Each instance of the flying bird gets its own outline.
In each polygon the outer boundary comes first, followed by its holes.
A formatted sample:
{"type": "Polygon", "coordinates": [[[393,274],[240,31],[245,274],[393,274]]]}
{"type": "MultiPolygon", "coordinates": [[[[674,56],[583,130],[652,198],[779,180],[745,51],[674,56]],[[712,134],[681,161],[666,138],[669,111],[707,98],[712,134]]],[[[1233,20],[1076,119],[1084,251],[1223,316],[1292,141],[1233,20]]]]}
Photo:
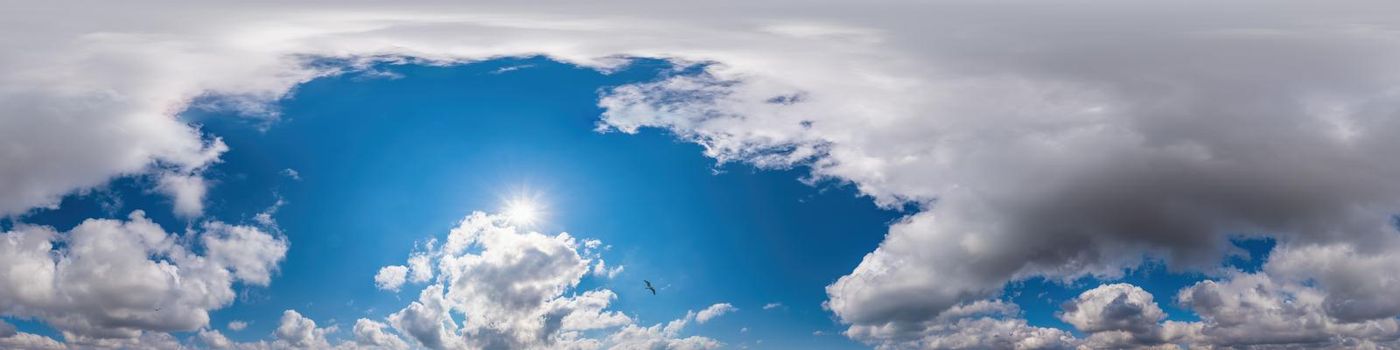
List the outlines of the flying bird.
{"type": "Polygon", "coordinates": [[[654,294],[652,295],[656,295],[656,290],[653,286],[648,280],[644,280],[645,284],[646,284],[645,288],[649,290],[654,294]]]}

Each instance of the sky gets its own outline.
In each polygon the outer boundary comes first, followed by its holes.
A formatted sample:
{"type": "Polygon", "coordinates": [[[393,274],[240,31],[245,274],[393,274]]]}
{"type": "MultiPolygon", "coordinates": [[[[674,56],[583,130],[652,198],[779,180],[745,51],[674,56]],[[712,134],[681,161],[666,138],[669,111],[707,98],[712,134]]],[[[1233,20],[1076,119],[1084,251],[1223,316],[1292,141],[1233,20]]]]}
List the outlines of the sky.
{"type": "Polygon", "coordinates": [[[1396,162],[1400,76],[1400,18],[1391,2],[1135,2],[812,2],[535,4],[406,2],[128,4],[64,1],[0,7],[0,207],[0,348],[33,349],[798,349],[1400,348],[1400,162],[1396,162]]]}

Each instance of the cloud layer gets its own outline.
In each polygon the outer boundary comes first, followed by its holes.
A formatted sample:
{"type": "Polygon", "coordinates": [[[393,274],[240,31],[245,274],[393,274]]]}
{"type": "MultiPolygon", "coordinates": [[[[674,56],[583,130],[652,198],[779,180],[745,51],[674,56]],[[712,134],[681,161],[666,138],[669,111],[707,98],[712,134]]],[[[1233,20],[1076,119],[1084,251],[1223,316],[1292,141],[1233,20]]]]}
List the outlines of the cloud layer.
{"type": "MultiPolygon", "coordinates": [[[[225,6],[217,4],[163,4],[158,12],[141,6],[34,4],[6,12],[0,95],[0,213],[13,214],[55,204],[61,195],[99,186],[115,176],[148,174],[187,218],[199,215],[205,186],[198,175],[226,149],[218,139],[172,117],[203,95],[209,107],[239,109],[254,117],[276,115],[265,107],[299,83],[347,68],[315,64],[317,57],[343,60],[351,69],[373,60],[413,59],[433,63],[463,62],[507,55],[539,54],[599,69],[615,68],[625,56],[663,57],[681,64],[707,62],[700,70],[605,92],[600,130],[625,132],[657,127],[704,146],[708,157],[770,168],[805,167],[813,180],[850,183],[882,206],[919,208],[891,227],[880,247],[827,289],[828,307],[858,340],[881,346],[961,347],[958,336],[1000,331],[1026,347],[1078,342],[1060,330],[1028,326],[1007,306],[991,302],[1008,282],[1033,277],[1110,279],[1147,258],[1219,277],[1181,292],[1206,321],[1181,332],[1208,344],[1281,344],[1319,339],[1308,334],[1332,334],[1337,346],[1384,340],[1400,309],[1397,297],[1396,233],[1390,216],[1400,210],[1400,162],[1395,162],[1400,104],[1400,46],[1393,2],[1231,3],[1129,1],[1120,3],[1035,3],[893,2],[879,6],[828,3],[659,5],[650,3],[558,4],[549,12],[489,3],[464,6],[428,3],[391,9],[375,4],[225,6]],[[1263,272],[1250,274],[1215,271],[1235,236],[1272,236],[1281,242],[1263,272]]],[[[391,323],[423,344],[450,346],[460,331],[509,344],[569,340],[567,317],[555,325],[513,320],[510,311],[554,315],[602,313],[608,294],[560,295],[589,270],[570,236],[476,235],[445,243],[435,283],[391,323]],[[460,246],[507,244],[536,253],[529,256],[460,254],[460,246]],[[537,259],[526,280],[504,281],[489,272],[512,268],[511,259],[537,259]],[[480,312],[478,318],[502,322],[433,328],[448,312],[480,312]],[[505,295],[470,288],[471,283],[513,283],[522,293],[505,295]]],[[[208,323],[201,312],[228,302],[220,287],[205,295],[181,294],[160,283],[164,264],[188,264],[215,288],[238,281],[265,285],[272,255],[233,251],[169,263],[131,254],[109,257],[130,264],[158,293],[150,300],[111,300],[125,311],[41,297],[43,286],[15,285],[0,300],[6,315],[33,315],[80,336],[138,337],[144,330],[190,330],[208,323]]],[[[11,259],[62,270],[47,253],[55,239],[77,240],[88,230],[126,232],[122,252],[188,255],[133,217],[126,222],[100,221],[64,235],[28,226],[6,234],[11,259]]],[[[1154,339],[1150,298],[1116,287],[1076,300],[1082,307],[1062,315],[1100,332],[1119,332],[1138,342],[1154,339]],[[1136,319],[1104,318],[1105,309],[1140,312],[1136,319]]],[[[429,280],[420,263],[385,274],[382,288],[429,280]]],[[[267,246],[267,238],[206,226],[224,240],[267,246]]],[[[104,287],[101,277],[54,274],[57,285],[104,287]]],[[[636,337],[668,334],[665,328],[627,326],[636,337]]],[[[104,249],[83,253],[108,259],[104,249]]]]}

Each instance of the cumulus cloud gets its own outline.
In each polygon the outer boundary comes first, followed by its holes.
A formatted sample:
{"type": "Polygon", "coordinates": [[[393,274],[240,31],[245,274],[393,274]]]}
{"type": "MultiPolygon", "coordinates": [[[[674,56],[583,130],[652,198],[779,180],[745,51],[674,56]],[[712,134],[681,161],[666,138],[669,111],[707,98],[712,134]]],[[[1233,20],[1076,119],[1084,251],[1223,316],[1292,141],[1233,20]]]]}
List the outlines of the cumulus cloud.
{"type": "Polygon", "coordinates": [[[394,332],[384,323],[362,318],[357,320],[353,327],[351,338],[332,343],[329,337],[340,330],[337,326],[321,327],[313,320],[294,310],[285,310],[280,318],[278,326],[273,333],[271,341],[263,340],[248,342],[237,342],[229,339],[217,330],[202,329],[197,332],[194,338],[203,348],[243,350],[284,350],[317,349],[360,350],[379,349],[400,350],[412,348],[404,339],[394,332]]]}
{"type": "Polygon", "coordinates": [[[728,303],[717,303],[706,308],[697,313],[696,317],[696,321],[702,325],[712,319],[716,318],[725,314],[738,311],[739,309],[728,303]]]}
{"type": "Polygon", "coordinates": [[[241,331],[247,327],[247,322],[241,321],[230,321],[227,326],[228,329],[234,331],[241,331]]]}
{"type": "Polygon", "coordinates": [[[1080,343],[1071,333],[1059,329],[1031,326],[1024,319],[1020,319],[1020,310],[1015,304],[991,300],[980,300],[953,306],[931,319],[915,325],[886,324],[877,326],[855,325],[849,327],[845,334],[853,339],[876,344],[879,349],[1069,349],[1080,343]]]}
{"type": "Polygon", "coordinates": [[[326,338],[326,334],[336,332],[335,328],[319,328],[314,321],[293,310],[285,310],[274,333],[279,341],[285,343],[294,348],[329,348],[329,344],[326,338]]]}
{"type": "MultiPolygon", "coordinates": [[[[1123,332],[1134,341],[1120,346],[1156,344],[1163,342],[1159,322],[1167,316],[1154,300],[1153,295],[1138,287],[1128,284],[1120,283],[1100,286],[1084,292],[1077,297],[1065,303],[1062,312],[1058,313],[1057,317],[1081,331],[1096,336],[1105,332],[1123,332]]],[[[1117,334],[1107,336],[1113,337],[1118,338],[1117,334]]]]}
{"type": "MultiPolygon", "coordinates": [[[[601,257],[589,251],[596,241],[581,241],[566,233],[551,235],[521,230],[503,217],[477,212],[469,215],[450,231],[442,246],[428,244],[427,251],[415,252],[412,259],[421,258],[422,265],[431,266],[439,278],[421,291],[417,300],[389,316],[386,323],[418,346],[433,349],[496,348],[630,348],[638,346],[668,346],[674,344],[673,348],[706,348],[717,346],[717,341],[700,336],[680,337],[681,327],[700,316],[693,312],[664,326],[641,327],[623,313],[607,309],[618,296],[608,289],[578,290],[578,283],[591,272],[589,256],[601,257]]],[[[701,312],[707,320],[733,308],[726,304],[718,304],[701,312]]]]}
{"type": "Polygon", "coordinates": [[[408,267],[397,265],[383,266],[374,277],[374,283],[378,289],[393,291],[397,292],[406,281],[409,271],[408,267]]]}
{"type": "Polygon", "coordinates": [[[0,319],[0,346],[7,349],[28,350],[33,350],[66,349],[64,345],[53,339],[29,333],[19,332],[15,326],[0,319]]]}
{"type": "Polygon", "coordinates": [[[69,349],[64,344],[53,339],[46,337],[29,333],[18,333],[8,337],[0,337],[0,346],[7,349],[24,350],[58,350],[69,349]]]}
{"type": "Polygon", "coordinates": [[[145,217],[143,212],[135,211],[125,220],[89,219],[67,232],[58,232],[49,227],[20,225],[0,236],[0,276],[0,312],[12,316],[37,318],[60,330],[70,342],[109,343],[148,337],[144,333],[197,330],[208,325],[210,311],[226,306],[235,299],[234,284],[265,285],[288,249],[285,239],[252,227],[210,222],[182,237],[168,233],[145,217]],[[195,254],[194,248],[201,248],[204,255],[195,254]]]}
{"type": "Polygon", "coordinates": [[[358,319],[355,324],[353,330],[356,345],[376,349],[398,350],[409,349],[409,344],[395,334],[390,333],[386,324],[366,319],[358,319]]]}
{"type": "Polygon", "coordinates": [[[230,349],[236,344],[220,332],[216,330],[202,329],[196,333],[195,339],[201,344],[210,349],[230,349]]]}
{"type": "Polygon", "coordinates": [[[430,258],[425,254],[416,254],[409,259],[408,264],[410,274],[409,281],[416,283],[421,283],[426,282],[433,277],[433,270],[430,264],[430,258]]]}
{"type": "Polygon", "coordinates": [[[1201,282],[1180,291],[1177,297],[1181,304],[1195,311],[1203,320],[1186,334],[1192,342],[1217,346],[1264,346],[1272,344],[1311,344],[1318,347],[1348,348],[1400,346],[1400,324],[1390,307],[1395,287],[1386,281],[1394,281],[1399,267],[1388,261],[1396,258],[1354,253],[1359,249],[1327,245],[1279,247],[1261,272],[1253,273],[1234,272],[1224,279],[1201,282]],[[1334,269],[1320,274],[1312,269],[1334,269]]]}
{"type": "MultiPolygon", "coordinates": [[[[954,2],[894,2],[881,7],[838,3],[697,5],[557,3],[548,15],[507,4],[433,4],[392,9],[340,2],[333,11],[309,5],[162,4],[159,12],[140,6],[69,6],[45,3],[5,12],[7,31],[0,85],[0,192],[0,214],[53,205],[66,193],[103,184],[115,175],[152,174],[183,216],[197,215],[203,194],[199,174],[225,150],[221,142],[172,117],[199,96],[220,95],[218,105],[257,115],[276,114],[264,107],[299,83],[346,69],[307,63],[318,56],[348,60],[352,68],[368,60],[407,57],[440,64],[511,55],[538,54],[603,70],[625,63],[618,55],[662,57],[681,63],[708,62],[694,74],[674,74],[656,82],[626,85],[605,92],[600,130],[625,132],[658,127],[701,145],[710,157],[767,168],[809,168],[811,181],[832,180],[851,184],[882,206],[919,208],[890,228],[883,243],[828,289],[827,308],[849,327],[847,334],[877,345],[902,343],[903,336],[959,334],[958,324],[1026,335],[1025,339],[1055,339],[1058,335],[1004,318],[940,319],[949,311],[996,296],[1007,282],[1037,276],[1061,279],[1116,276],[1148,256],[1185,269],[1213,267],[1229,249],[1228,237],[1241,234],[1270,235],[1281,241],[1279,254],[1312,254],[1337,264],[1280,264],[1260,275],[1285,286],[1313,280],[1326,316],[1358,325],[1400,314],[1389,280],[1365,281],[1353,270],[1374,267],[1388,277],[1390,215],[1400,211],[1400,163],[1388,161],[1399,148],[1397,119],[1400,43],[1392,38],[1397,25],[1384,14],[1396,4],[1374,0],[1315,4],[1161,2],[985,4],[954,2]],[[41,15],[61,10],[76,21],[52,21],[41,15]]],[[[536,305],[588,268],[558,249],[541,251],[544,270],[566,273],[519,282],[525,296],[465,296],[450,285],[456,281],[498,282],[488,275],[444,274],[443,302],[511,301],[500,311],[536,305]]],[[[461,269],[491,268],[489,258],[452,260],[461,269]]],[[[203,323],[196,318],[175,328],[190,330],[203,323]]],[[[544,250],[547,236],[527,243],[544,250]]]]}
{"type": "Polygon", "coordinates": [[[591,272],[592,275],[598,277],[614,278],[624,270],[624,266],[618,266],[608,267],[605,262],[605,261],[601,259],[597,259],[597,263],[593,265],[591,272]]]}
{"type": "Polygon", "coordinates": [[[694,316],[694,313],[688,313],[687,317],[669,322],[664,325],[658,324],[647,327],[630,324],[608,336],[606,340],[610,349],[627,350],[667,349],[672,350],[698,350],[719,348],[723,344],[714,339],[698,336],[680,337],[679,333],[694,316]]]}

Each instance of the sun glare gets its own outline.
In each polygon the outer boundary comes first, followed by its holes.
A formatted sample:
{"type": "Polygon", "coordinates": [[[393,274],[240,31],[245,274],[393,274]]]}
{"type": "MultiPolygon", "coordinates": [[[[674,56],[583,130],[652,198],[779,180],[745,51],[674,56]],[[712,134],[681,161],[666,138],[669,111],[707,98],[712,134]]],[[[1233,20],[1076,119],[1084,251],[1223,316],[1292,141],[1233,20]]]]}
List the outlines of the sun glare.
{"type": "Polygon", "coordinates": [[[525,199],[514,199],[507,203],[504,213],[506,219],[515,224],[525,226],[533,224],[539,219],[540,213],[540,209],[533,201],[525,199]]]}

